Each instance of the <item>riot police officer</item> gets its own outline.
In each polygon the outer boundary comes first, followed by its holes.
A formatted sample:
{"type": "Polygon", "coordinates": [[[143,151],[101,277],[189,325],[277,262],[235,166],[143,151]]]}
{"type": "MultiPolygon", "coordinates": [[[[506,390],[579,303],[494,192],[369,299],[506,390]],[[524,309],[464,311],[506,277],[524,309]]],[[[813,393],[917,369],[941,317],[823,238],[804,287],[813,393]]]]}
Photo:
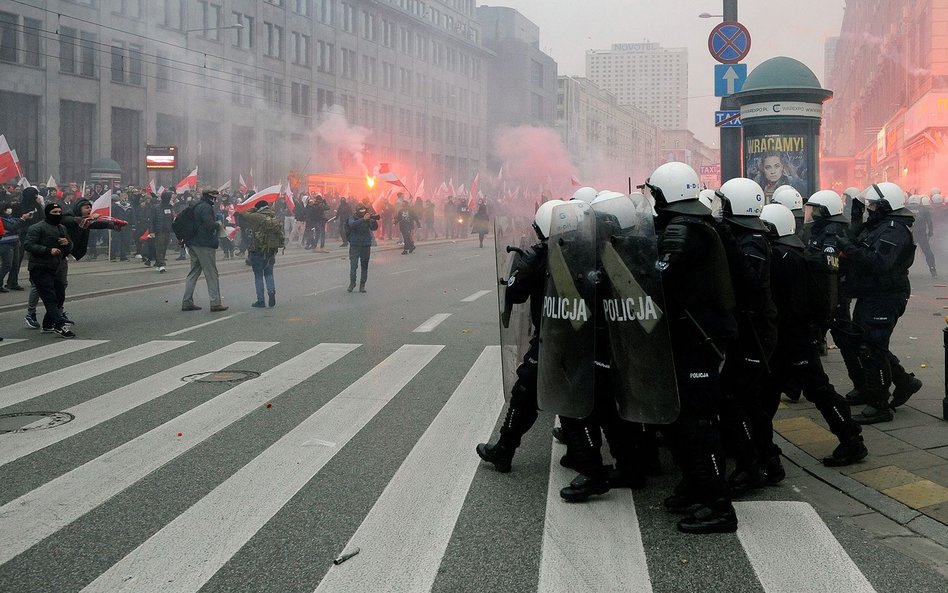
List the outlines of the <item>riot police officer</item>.
{"type": "MultiPolygon", "coordinates": [[[[822,265],[822,271],[816,263],[809,269],[802,242],[795,233],[795,217],[791,210],[780,204],[769,204],[762,209],[761,220],[771,225],[773,257],[771,271],[774,298],[778,308],[778,344],[771,361],[772,373],[768,378],[764,392],[765,405],[771,417],[776,413],[783,384],[791,379],[802,388],[804,396],[815,405],[840,443],[831,455],[824,458],[823,463],[828,466],[850,465],[866,457],[868,451],[864,445],[860,426],[852,420],[848,405],[831,384],[821,364],[817,337],[823,329],[816,323],[825,321],[833,314],[836,277],[832,272],[838,268],[835,252],[811,254],[811,258],[822,265]]],[[[811,196],[808,206],[842,212],[842,201],[836,193],[826,189],[811,196]]]]}
{"type": "Polygon", "coordinates": [[[785,185],[779,187],[775,190],[770,202],[780,204],[790,209],[795,219],[796,235],[805,242],[805,222],[804,201],[799,191],[791,185],[785,185]]]}
{"type": "Polygon", "coordinates": [[[726,439],[732,447],[737,467],[729,478],[732,494],[738,496],[751,489],[781,481],[786,476],[780,461],[779,450],[772,441],[772,417],[761,404],[760,393],[777,341],[776,310],[770,284],[771,247],[767,238],[767,228],[759,218],[764,202],[764,191],[754,180],[736,177],[723,184],[719,191],[723,206],[723,223],[718,227],[726,246],[733,242],[737,246],[726,250],[738,308],[737,319],[741,340],[733,345],[723,370],[726,439]]]}
{"type": "Polygon", "coordinates": [[[529,344],[529,348],[516,372],[517,379],[511,391],[505,419],[500,429],[500,436],[495,444],[482,443],[477,445],[476,452],[485,461],[494,465],[497,470],[503,473],[509,472],[516,449],[520,446],[523,435],[529,431],[538,417],[537,404],[537,370],[538,366],[540,321],[546,280],[547,258],[547,241],[549,237],[554,207],[564,203],[558,199],[543,203],[535,214],[533,228],[539,241],[524,252],[506,280],[505,298],[512,303],[524,303],[529,300],[533,332],[529,344]]]}
{"type": "Polygon", "coordinates": [[[720,366],[729,343],[737,338],[737,324],[734,316],[735,302],[729,269],[721,239],[713,226],[709,209],[698,201],[699,177],[691,167],[683,163],[665,163],[655,170],[645,184],[655,202],[656,219],[655,228],[658,235],[658,266],[662,275],[681,409],[679,417],[667,430],[673,450],[674,459],[681,469],[683,479],[663,504],[672,512],[692,513],[678,523],[678,530],[689,533],[734,532],[738,526],[725,475],[725,456],[719,432],[721,401],[720,366]]]}
{"type": "MultiPolygon", "coordinates": [[[[849,292],[857,300],[853,312],[853,320],[860,332],[857,356],[863,371],[865,408],[854,419],[862,425],[890,421],[894,417],[891,409],[902,405],[921,388],[921,381],[906,372],[889,348],[889,340],[899,318],[904,313],[911,291],[908,272],[914,260],[915,248],[912,233],[914,218],[905,205],[905,192],[895,183],[885,182],[871,185],[865,192],[868,219],[853,243],[842,237],[840,244],[843,254],[850,264],[846,279],[849,292]],[[889,388],[893,383],[896,387],[890,399],[889,388]]],[[[858,211],[854,203],[854,218],[858,211]]]]}

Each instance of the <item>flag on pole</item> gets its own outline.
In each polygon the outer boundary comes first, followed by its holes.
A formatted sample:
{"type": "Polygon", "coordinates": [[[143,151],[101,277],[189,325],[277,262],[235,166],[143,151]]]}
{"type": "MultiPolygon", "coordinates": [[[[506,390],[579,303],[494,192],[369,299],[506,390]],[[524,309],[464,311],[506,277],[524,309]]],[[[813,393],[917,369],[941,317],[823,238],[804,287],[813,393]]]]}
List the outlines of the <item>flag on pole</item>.
{"type": "Polygon", "coordinates": [[[222,192],[229,191],[231,187],[231,181],[227,180],[225,183],[218,187],[217,191],[222,192]]]}
{"type": "Polygon", "coordinates": [[[30,187],[30,183],[27,178],[24,176],[20,178],[18,185],[20,187],[23,189],[30,187]]]}
{"type": "Polygon", "coordinates": [[[166,191],[166,188],[163,186],[159,186],[159,187],[156,193],[159,197],[166,191]]]}
{"type": "Polygon", "coordinates": [[[248,197],[234,207],[237,212],[243,212],[252,208],[258,201],[263,200],[272,205],[277,201],[282,192],[282,185],[273,185],[262,190],[248,197]]]}
{"type": "Polygon", "coordinates": [[[417,196],[423,196],[425,189],[425,181],[423,178],[419,184],[418,184],[416,189],[414,193],[416,197],[417,196]]]}
{"type": "Polygon", "coordinates": [[[160,197],[160,194],[158,194],[155,179],[151,179],[149,183],[149,188],[152,194],[154,194],[160,197]]]}
{"type": "Polygon", "coordinates": [[[4,135],[0,135],[0,181],[4,181],[16,177],[20,176],[20,172],[16,158],[13,152],[9,147],[4,135]]]}
{"type": "Polygon", "coordinates": [[[479,172],[477,172],[472,182],[470,190],[470,197],[468,207],[469,211],[474,211],[478,194],[479,176],[479,172]]]}
{"type": "Polygon", "coordinates": [[[289,183],[289,179],[288,177],[285,193],[285,199],[288,209],[290,213],[295,215],[295,202],[294,195],[289,183]]]}
{"type": "Polygon", "coordinates": [[[391,184],[397,186],[407,189],[405,185],[391,169],[389,163],[379,163],[374,169],[373,171],[376,178],[391,184]]]}
{"type": "Polygon", "coordinates": [[[97,214],[100,216],[111,216],[112,190],[109,189],[94,201],[92,205],[92,209],[90,214],[97,214]]]}
{"type": "Polygon", "coordinates": [[[457,196],[463,196],[464,193],[466,193],[466,187],[463,183],[461,186],[457,188],[457,196]]]}
{"type": "Polygon", "coordinates": [[[457,192],[455,187],[453,183],[453,178],[450,178],[448,186],[448,189],[452,198],[457,195],[457,192]]]}
{"type": "Polygon", "coordinates": [[[85,197],[86,183],[84,180],[80,191],[80,197],[85,197]]]}
{"type": "Polygon", "coordinates": [[[239,185],[238,189],[240,193],[246,193],[249,191],[249,187],[242,176],[242,174],[239,175],[238,184],[239,185]]]}
{"type": "Polygon", "coordinates": [[[504,165],[502,164],[499,170],[497,177],[497,181],[499,182],[503,180],[503,175],[504,165]]]}
{"type": "Polygon", "coordinates": [[[46,183],[47,187],[58,187],[58,185],[56,181],[53,177],[54,176],[50,175],[46,183]]]}
{"type": "Polygon", "coordinates": [[[251,167],[249,175],[249,187],[256,193],[257,189],[254,179],[253,169],[251,167]]]}
{"type": "Polygon", "coordinates": [[[196,167],[189,174],[176,185],[176,194],[184,194],[188,189],[196,189],[198,181],[198,168],[196,167]]]}

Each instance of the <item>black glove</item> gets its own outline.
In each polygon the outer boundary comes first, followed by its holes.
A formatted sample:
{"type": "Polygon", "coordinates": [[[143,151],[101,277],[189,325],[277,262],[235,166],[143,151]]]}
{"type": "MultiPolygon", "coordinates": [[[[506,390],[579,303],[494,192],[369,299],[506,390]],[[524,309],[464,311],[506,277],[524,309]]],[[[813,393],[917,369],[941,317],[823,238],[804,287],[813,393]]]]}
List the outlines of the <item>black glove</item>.
{"type": "Polygon", "coordinates": [[[844,254],[847,252],[852,250],[855,246],[853,242],[847,236],[843,235],[839,235],[836,239],[836,246],[838,251],[844,254]]]}

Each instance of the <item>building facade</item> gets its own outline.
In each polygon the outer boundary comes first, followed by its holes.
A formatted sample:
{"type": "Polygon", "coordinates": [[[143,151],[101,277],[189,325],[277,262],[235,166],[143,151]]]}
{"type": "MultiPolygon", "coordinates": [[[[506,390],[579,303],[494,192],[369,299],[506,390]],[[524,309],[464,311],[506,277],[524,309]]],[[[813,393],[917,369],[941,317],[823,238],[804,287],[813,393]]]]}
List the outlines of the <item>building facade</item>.
{"type": "Polygon", "coordinates": [[[514,9],[503,7],[479,6],[476,12],[485,46],[494,53],[494,59],[489,62],[489,75],[485,83],[487,98],[488,129],[493,130],[501,126],[528,125],[542,127],[554,127],[554,107],[557,95],[557,63],[539,48],[539,27],[514,9]]]}
{"type": "Polygon", "coordinates": [[[598,86],[586,77],[559,76],[556,115],[556,126],[572,160],[578,165],[583,183],[626,191],[626,179],[631,176],[638,184],[655,168],[658,160],[658,129],[646,113],[631,106],[622,106],[616,96],[598,86]]]}
{"type": "Polygon", "coordinates": [[[490,53],[483,46],[472,0],[51,0],[34,4],[5,4],[0,10],[0,131],[17,152],[27,177],[40,180],[51,174],[62,182],[86,179],[92,162],[106,156],[120,163],[126,183],[145,184],[144,151],[146,144],[179,147],[179,170],[157,176],[166,186],[197,165],[202,183],[217,185],[254,169],[258,184],[278,183],[290,169],[339,173],[356,168],[356,146],[363,142],[366,165],[390,161],[401,171],[440,177],[468,178],[484,164],[486,151],[485,81],[490,53]],[[342,131],[323,125],[321,114],[336,104],[346,116],[342,131]]]}
{"type": "Polygon", "coordinates": [[[586,76],[599,87],[613,93],[621,105],[632,105],[648,114],[660,129],[686,129],[688,125],[688,103],[685,99],[688,95],[688,57],[686,48],[663,48],[659,43],[615,43],[610,50],[590,50],[586,52],[586,76]]]}
{"type": "Polygon", "coordinates": [[[824,166],[821,177],[825,184],[840,189],[850,185],[865,186],[870,182],[895,181],[908,190],[926,192],[933,186],[943,186],[948,179],[948,73],[948,0],[895,0],[888,2],[848,2],[830,76],[834,99],[825,105],[823,141],[824,166]]]}
{"type": "Polygon", "coordinates": [[[662,162],[670,162],[674,161],[686,163],[699,173],[706,167],[720,164],[720,151],[705,144],[696,138],[693,132],[686,130],[662,130],[660,134],[660,154],[662,162]]]}

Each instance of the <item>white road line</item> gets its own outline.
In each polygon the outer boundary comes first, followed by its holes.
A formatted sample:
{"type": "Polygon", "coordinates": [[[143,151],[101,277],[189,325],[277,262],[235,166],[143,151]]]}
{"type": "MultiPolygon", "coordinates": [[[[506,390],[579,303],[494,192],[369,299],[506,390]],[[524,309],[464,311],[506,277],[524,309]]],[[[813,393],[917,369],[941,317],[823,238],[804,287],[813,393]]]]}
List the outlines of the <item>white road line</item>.
{"type": "Polygon", "coordinates": [[[479,462],[470,450],[472,444],[489,438],[504,402],[498,346],[489,346],[483,351],[451,397],[411,451],[349,542],[345,549],[361,548],[361,553],[342,565],[332,566],[317,588],[317,593],[374,593],[378,591],[413,593],[430,591],[479,462]]]}
{"type": "Polygon", "coordinates": [[[4,563],[108,500],[141,479],[291,388],[297,385],[357,348],[358,344],[320,344],[252,379],[242,383],[181,415],[16,499],[0,507],[0,564],[4,563]],[[44,517],[44,521],[35,521],[36,513],[44,517]]]}
{"type": "Polygon", "coordinates": [[[465,261],[473,259],[480,257],[479,255],[473,255],[467,257],[461,258],[457,261],[465,261]]]}
{"type": "Polygon", "coordinates": [[[550,464],[548,492],[539,575],[538,591],[546,593],[563,593],[579,591],[631,591],[650,593],[652,589],[645,552],[632,494],[629,489],[616,489],[588,504],[573,504],[565,502],[559,495],[559,490],[567,485],[577,474],[561,466],[558,461],[566,449],[553,440],[550,464]]]}
{"type": "Polygon", "coordinates": [[[246,312],[239,312],[237,313],[217,318],[213,320],[180,330],[170,333],[164,335],[164,337],[173,337],[185,333],[216,323],[235,317],[246,312]]]}
{"type": "Polygon", "coordinates": [[[406,270],[402,270],[395,272],[390,273],[389,275],[392,276],[408,273],[417,271],[419,269],[404,269],[406,270]]]}
{"type": "MultiPolygon", "coordinates": [[[[67,355],[86,348],[106,343],[108,340],[81,340],[73,339],[66,341],[60,341],[48,345],[9,355],[0,358],[0,373],[23,366],[67,355]]],[[[51,333],[52,339],[62,340],[51,333]]]]}
{"type": "Polygon", "coordinates": [[[74,420],[53,430],[34,431],[21,433],[9,433],[0,435],[0,466],[77,434],[188,384],[181,381],[182,377],[206,371],[222,369],[255,355],[277,344],[277,342],[235,342],[216,351],[191,360],[102,395],[65,410],[75,416],[74,420]]]}
{"type": "Polygon", "coordinates": [[[738,537],[766,593],[801,593],[839,591],[850,593],[876,593],[874,589],[811,506],[803,502],[761,502],[735,502],[739,520],[738,537]]]}
{"type": "Polygon", "coordinates": [[[203,498],[83,589],[83,593],[133,591],[137,593],[161,593],[170,590],[180,593],[196,592],[326,464],[354,436],[414,377],[436,356],[443,346],[405,345],[364,375],[203,498]]]}
{"type": "Polygon", "coordinates": [[[430,333],[441,323],[452,315],[449,313],[441,313],[433,316],[415,329],[414,328],[413,333],[430,333]]]}
{"type": "Polygon", "coordinates": [[[308,296],[317,296],[323,293],[328,292],[342,288],[346,286],[347,285],[337,285],[317,291],[308,296]]]}
{"type": "Polygon", "coordinates": [[[487,290],[481,290],[461,300],[461,302],[473,302],[485,295],[489,294],[493,291],[487,290]]]}
{"type": "Polygon", "coordinates": [[[49,393],[53,391],[103,374],[118,368],[123,367],[192,343],[191,341],[165,341],[152,341],[73,365],[68,367],[58,368],[52,372],[34,377],[15,384],[0,388],[0,409],[27,400],[49,393]]]}
{"type": "Polygon", "coordinates": [[[13,344],[16,343],[26,341],[25,339],[14,339],[6,338],[2,340],[0,340],[0,347],[13,344]]]}

